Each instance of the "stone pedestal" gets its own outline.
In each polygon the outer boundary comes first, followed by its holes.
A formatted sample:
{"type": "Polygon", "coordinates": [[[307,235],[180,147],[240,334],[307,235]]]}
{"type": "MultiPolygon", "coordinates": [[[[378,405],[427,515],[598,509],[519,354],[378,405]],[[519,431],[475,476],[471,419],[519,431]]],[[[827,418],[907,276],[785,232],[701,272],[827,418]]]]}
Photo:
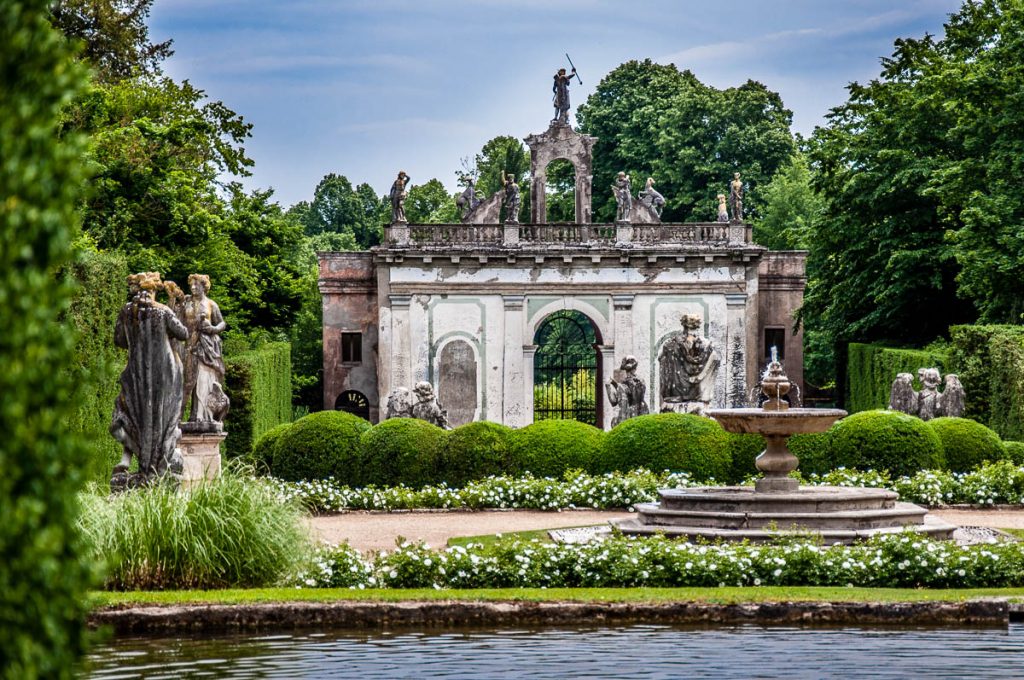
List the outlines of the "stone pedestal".
{"type": "Polygon", "coordinates": [[[219,477],[221,470],[221,459],[220,446],[227,435],[222,432],[212,432],[210,433],[183,433],[179,445],[183,460],[183,472],[181,482],[183,488],[189,488],[198,484],[205,480],[211,480],[219,477]]]}

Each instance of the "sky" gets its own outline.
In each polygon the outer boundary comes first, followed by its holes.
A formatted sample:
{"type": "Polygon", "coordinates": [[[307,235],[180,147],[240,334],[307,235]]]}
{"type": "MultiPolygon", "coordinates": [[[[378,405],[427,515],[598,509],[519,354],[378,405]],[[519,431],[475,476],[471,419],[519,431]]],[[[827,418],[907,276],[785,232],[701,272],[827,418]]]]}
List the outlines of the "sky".
{"type": "Polygon", "coordinates": [[[464,159],[471,159],[489,139],[499,135],[524,136],[545,130],[552,115],[551,76],[572,57],[582,80],[570,88],[573,110],[591,94],[604,76],[624,61],[649,59],[692,71],[702,82],[723,89],[754,79],[779,92],[793,115],[793,131],[806,135],[822,124],[829,109],[845,102],[847,84],[873,79],[897,38],[940,34],[948,14],[957,10],[962,0],[649,0],[643,3],[598,0],[204,0],[156,0],[149,22],[153,42],[173,39],[175,53],[164,65],[165,74],[190,81],[255,125],[245,148],[256,165],[245,186],[272,189],[283,207],[311,198],[318,182],[327,173],[337,173],[386,193],[399,169],[404,169],[417,185],[435,177],[453,190],[464,159]]]}

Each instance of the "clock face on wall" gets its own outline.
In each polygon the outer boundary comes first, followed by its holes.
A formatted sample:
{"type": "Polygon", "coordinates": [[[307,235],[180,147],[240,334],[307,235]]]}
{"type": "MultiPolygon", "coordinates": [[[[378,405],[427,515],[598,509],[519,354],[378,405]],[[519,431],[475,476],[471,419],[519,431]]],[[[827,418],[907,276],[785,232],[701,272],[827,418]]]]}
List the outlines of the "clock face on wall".
{"type": "Polygon", "coordinates": [[[335,409],[355,415],[365,419],[369,421],[369,410],[370,406],[367,398],[363,393],[353,390],[348,390],[341,393],[337,398],[335,404],[335,409]]]}

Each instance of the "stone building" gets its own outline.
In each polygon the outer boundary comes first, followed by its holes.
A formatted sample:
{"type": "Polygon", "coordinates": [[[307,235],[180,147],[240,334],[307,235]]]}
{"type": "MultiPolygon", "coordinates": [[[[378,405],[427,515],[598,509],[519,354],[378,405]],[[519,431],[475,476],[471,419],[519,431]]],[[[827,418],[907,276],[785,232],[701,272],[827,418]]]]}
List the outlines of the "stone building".
{"type": "Polygon", "coordinates": [[[751,227],[743,222],[590,224],[592,139],[555,122],[546,133],[527,138],[532,158],[531,223],[473,223],[388,226],[383,244],[369,252],[319,253],[320,287],[323,298],[324,406],[356,412],[378,422],[390,390],[430,381],[453,426],[478,419],[520,427],[535,421],[535,389],[556,379],[548,362],[540,373],[537,339],[554,318],[572,318],[591,348],[581,360],[578,344],[565,381],[576,380],[571,390],[562,385],[562,402],[570,392],[577,411],[567,410],[561,417],[577,417],[607,428],[613,415],[601,387],[628,354],[638,358],[637,375],[647,383],[650,412],[658,412],[659,352],[666,341],[679,333],[682,314],[700,315],[703,334],[715,347],[721,362],[714,379],[712,406],[744,406],[773,345],[777,345],[790,379],[802,386],[802,337],[793,331],[793,312],[801,304],[804,285],[804,252],[771,252],[751,242],[751,227]],[[577,170],[575,223],[547,223],[543,198],[546,165],[556,159],[569,160],[577,170]]]}

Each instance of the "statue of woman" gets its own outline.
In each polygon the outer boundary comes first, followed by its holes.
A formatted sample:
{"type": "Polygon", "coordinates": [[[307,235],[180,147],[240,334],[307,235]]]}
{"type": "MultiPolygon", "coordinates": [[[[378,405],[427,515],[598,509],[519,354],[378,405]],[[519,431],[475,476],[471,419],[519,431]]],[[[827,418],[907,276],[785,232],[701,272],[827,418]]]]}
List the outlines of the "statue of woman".
{"type": "Polygon", "coordinates": [[[185,353],[186,360],[184,394],[185,400],[191,403],[189,422],[217,422],[216,413],[222,410],[220,395],[223,391],[224,371],[220,334],[227,328],[217,304],[206,296],[211,282],[207,275],[193,274],[189,276],[189,286],[193,294],[184,299],[184,320],[189,333],[185,353]]]}
{"type": "Polygon", "coordinates": [[[729,222],[729,218],[725,194],[718,194],[717,196],[718,202],[717,221],[721,223],[725,223],[729,222]]]}
{"type": "Polygon", "coordinates": [[[629,222],[631,218],[632,206],[631,184],[630,177],[623,170],[617,173],[615,181],[611,188],[615,197],[617,206],[616,219],[617,222],[629,222]]]}
{"type": "Polygon", "coordinates": [[[506,216],[505,221],[511,223],[518,223],[518,217],[521,203],[520,190],[514,174],[508,173],[506,178],[503,174],[503,183],[505,191],[505,200],[506,216]]]}
{"type": "Polygon", "coordinates": [[[389,194],[392,210],[392,224],[399,224],[407,223],[406,212],[405,214],[404,204],[408,194],[406,187],[410,178],[404,171],[399,171],[397,177],[392,186],[389,194]]]}

